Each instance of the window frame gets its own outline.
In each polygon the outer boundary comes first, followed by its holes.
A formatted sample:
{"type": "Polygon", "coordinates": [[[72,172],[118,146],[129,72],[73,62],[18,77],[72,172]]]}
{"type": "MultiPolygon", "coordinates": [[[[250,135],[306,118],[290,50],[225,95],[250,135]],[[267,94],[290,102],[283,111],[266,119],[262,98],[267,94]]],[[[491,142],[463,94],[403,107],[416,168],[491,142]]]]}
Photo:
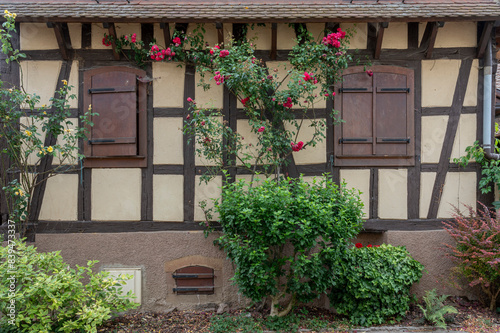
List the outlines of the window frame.
{"type": "MultiPolygon", "coordinates": [[[[406,76],[406,88],[411,89],[407,92],[406,105],[406,130],[407,136],[410,141],[407,144],[407,153],[403,155],[391,155],[375,154],[372,150],[372,155],[351,155],[343,154],[343,144],[341,141],[343,132],[344,124],[334,125],[334,166],[364,166],[368,167],[377,166],[383,166],[402,167],[415,165],[415,127],[414,129],[415,117],[414,102],[415,96],[414,69],[395,66],[376,65],[369,67],[375,77],[377,73],[397,74],[406,76]]],[[[334,109],[338,111],[338,116],[343,120],[343,112],[342,108],[343,98],[343,93],[341,89],[344,88],[344,79],[335,86],[336,95],[334,103],[334,109]]],[[[372,141],[373,146],[376,146],[376,127],[373,121],[377,122],[376,113],[376,103],[372,105],[372,141]]],[[[365,73],[367,69],[363,66],[355,66],[344,70],[342,76],[353,74],[365,73]]],[[[375,81],[372,81],[371,91],[368,92],[376,95],[371,100],[376,101],[377,89],[373,89],[375,81]]]]}
{"type": "MultiPolygon", "coordinates": [[[[92,127],[87,126],[88,133],[90,133],[90,137],[85,140],[83,144],[84,157],[84,167],[91,168],[142,168],[147,167],[147,83],[138,80],[136,81],[137,93],[137,155],[129,156],[92,156],[91,150],[89,144],[89,140],[91,137],[92,127]]],[[[123,66],[106,66],[87,70],[83,74],[83,103],[84,112],[86,112],[92,103],[92,97],[90,90],[92,87],[92,77],[98,74],[113,72],[123,72],[135,74],[137,78],[146,76],[146,72],[140,69],[123,66]]],[[[90,121],[95,122],[99,120],[98,115],[95,119],[91,116],[90,121]]]]}

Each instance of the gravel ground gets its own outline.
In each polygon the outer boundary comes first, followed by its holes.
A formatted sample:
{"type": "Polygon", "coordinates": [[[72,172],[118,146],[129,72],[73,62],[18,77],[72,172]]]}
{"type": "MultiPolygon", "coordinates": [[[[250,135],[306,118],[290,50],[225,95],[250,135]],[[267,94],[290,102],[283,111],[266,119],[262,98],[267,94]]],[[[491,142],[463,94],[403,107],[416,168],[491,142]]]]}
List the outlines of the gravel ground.
{"type": "MultiPolygon", "coordinates": [[[[345,318],[328,310],[308,307],[297,308],[292,316],[296,316],[302,318],[299,324],[300,332],[350,332],[354,333],[373,332],[425,332],[432,331],[436,333],[443,332],[500,333],[500,314],[491,312],[476,301],[469,301],[463,298],[453,297],[447,301],[458,309],[458,314],[448,315],[448,331],[436,329],[424,320],[421,310],[415,305],[411,306],[405,318],[397,324],[389,324],[367,328],[350,327],[345,318]],[[329,323],[335,328],[312,330],[307,325],[316,320],[329,323]]],[[[133,313],[116,318],[100,328],[97,332],[124,333],[167,333],[210,332],[211,321],[218,316],[214,311],[205,312],[201,311],[180,311],[174,310],[169,313],[133,313]]],[[[247,310],[230,311],[225,315],[251,317],[261,321],[268,315],[251,309],[247,310]]],[[[229,330],[227,332],[250,332],[252,331],[229,330]]]]}

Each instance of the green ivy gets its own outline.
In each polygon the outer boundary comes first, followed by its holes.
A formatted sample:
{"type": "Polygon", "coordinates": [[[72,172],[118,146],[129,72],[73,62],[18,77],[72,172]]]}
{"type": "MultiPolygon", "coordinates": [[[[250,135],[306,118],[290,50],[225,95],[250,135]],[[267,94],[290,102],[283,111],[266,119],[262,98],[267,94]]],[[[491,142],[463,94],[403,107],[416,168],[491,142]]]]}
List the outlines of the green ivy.
{"type": "Polygon", "coordinates": [[[281,181],[266,180],[254,185],[241,181],[223,186],[222,201],[215,200],[215,210],[218,214],[223,233],[215,242],[224,250],[235,265],[235,275],[233,279],[242,294],[256,302],[268,297],[272,300],[271,315],[285,315],[296,302],[308,302],[318,297],[333,285],[338,267],[334,265],[342,258],[350,239],[354,238],[361,229],[362,204],[356,191],[346,189],[344,184],[340,187],[326,178],[309,183],[301,179],[285,179],[281,181]],[[278,303],[287,296],[291,297],[291,302],[281,311],[277,311],[278,303]]]}
{"type": "Polygon", "coordinates": [[[16,327],[23,332],[37,333],[60,332],[68,333],[77,330],[88,333],[97,332],[97,326],[110,319],[113,314],[137,307],[130,299],[134,294],[122,295],[122,285],[131,277],[123,276],[116,278],[111,278],[107,272],[95,274],[91,270],[98,261],[89,261],[87,266],[78,266],[74,269],[70,268],[63,260],[59,252],[39,253],[34,246],[27,246],[24,242],[16,240],[10,240],[8,245],[0,248],[0,311],[3,315],[0,321],[0,326],[6,329],[16,327]],[[15,315],[9,316],[13,303],[15,308],[15,315]],[[15,283],[15,292],[10,289],[11,283],[15,283]],[[86,280],[88,284],[84,284],[82,280],[86,280]]]}
{"type": "Polygon", "coordinates": [[[377,247],[350,248],[342,259],[337,262],[338,267],[330,296],[331,305],[340,313],[348,315],[352,323],[356,325],[369,326],[383,323],[389,319],[394,318],[399,321],[408,309],[413,298],[409,290],[414,283],[419,281],[422,276],[423,265],[411,257],[405,247],[397,247],[385,244],[377,247]]]}

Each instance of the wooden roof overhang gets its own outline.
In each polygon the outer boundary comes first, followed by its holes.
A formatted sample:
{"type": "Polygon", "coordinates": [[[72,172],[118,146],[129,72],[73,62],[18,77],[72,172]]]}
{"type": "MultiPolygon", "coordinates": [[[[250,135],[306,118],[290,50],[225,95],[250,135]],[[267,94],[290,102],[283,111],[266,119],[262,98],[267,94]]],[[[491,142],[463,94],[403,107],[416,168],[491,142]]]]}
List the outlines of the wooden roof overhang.
{"type": "Polygon", "coordinates": [[[16,1],[0,0],[0,9],[6,9],[17,14],[17,22],[75,22],[86,23],[125,22],[158,23],[164,22],[191,23],[217,22],[224,23],[299,23],[322,22],[419,22],[442,21],[494,21],[500,18],[500,5],[494,0],[321,0],[240,0],[236,1],[226,0],[189,0],[185,1],[175,0],[73,0],[52,0],[16,1]]]}

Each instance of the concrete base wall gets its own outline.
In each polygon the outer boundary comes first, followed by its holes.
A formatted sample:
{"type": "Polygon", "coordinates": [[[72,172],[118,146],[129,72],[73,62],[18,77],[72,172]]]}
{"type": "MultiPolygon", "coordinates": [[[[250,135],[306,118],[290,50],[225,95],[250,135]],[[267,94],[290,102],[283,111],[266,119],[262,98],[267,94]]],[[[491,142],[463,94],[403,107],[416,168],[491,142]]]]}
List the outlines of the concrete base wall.
{"type": "MultiPolygon", "coordinates": [[[[35,237],[38,250],[44,252],[60,250],[65,261],[72,265],[86,265],[87,260],[99,260],[96,269],[123,267],[142,268],[142,288],[141,311],[163,311],[175,306],[180,309],[201,309],[214,306],[224,302],[234,308],[246,306],[249,302],[237,292],[237,288],[230,282],[233,272],[231,263],[225,258],[225,254],[213,245],[213,236],[206,239],[201,231],[169,231],[165,232],[152,232],[92,234],[40,234],[35,237]],[[171,273],[176,269],[191,265],[202,265],[212,267],[215,271],[215,295],[188,295],[180,296],[173,293],[174,281],[171,273]]],[[[468,292],[457,290],[448,283],[452,263],[445,257],[442,243],[452,241],[445,231],[418,231],[408,232],[392,231],[381,234],[361,234],[355,242],[362,242],[364,246],[370,244],[375,245],[385,243],[395,245],[405,245],[413,257],[425,265],[426,269],[420,283],[414,286],[413,290],[419,297],[427,290],[438,288],[440,293],[471,296],[468,292]]],[[[328,305],[327,299],[323,296],[317,305],[328,305]]]]}

